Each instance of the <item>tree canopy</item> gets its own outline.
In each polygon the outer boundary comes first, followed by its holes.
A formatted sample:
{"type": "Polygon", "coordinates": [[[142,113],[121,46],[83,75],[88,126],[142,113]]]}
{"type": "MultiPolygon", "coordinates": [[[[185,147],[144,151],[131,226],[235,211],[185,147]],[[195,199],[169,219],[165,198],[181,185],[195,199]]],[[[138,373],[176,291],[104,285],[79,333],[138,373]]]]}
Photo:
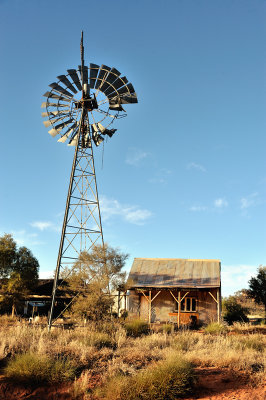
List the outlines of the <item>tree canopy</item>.
{"type": "Polygon", "coordinates": [[[74,314],[96,320],[100,319],[109,314],[113,303],[113,299],[111,295],[112,291],[120,285],[124,284],[126,273],[122,271],[128,255],[120,252],[120,251],[106,244],[104,246],[98,245],[93,247],[92,252],[81,252],[79,259],[75,264],[72,269],[65,272],[70,289],[77,294],[71,309],[74,314]]]}
{"type": "Polygon", "coordinates": [[[6,234],[0,238],[0,268],[1,288],[1,293],[0,304],[1,308],[7,309],[12,305],[12,314],[17,305],[36,285],[38,280],[39,264],[37,260],[33,255],[31,251],[25,247],[18,248],[16,243],[10,234],[6,234]]]}
{"type": "Polygon", "coordinates": [[[261,266],[258,268],[258,272],[256,277],[252,277],[249,281],[249,288],[247,291],[248,296],[254,299],[254,300],[257,304],[261,304],[264,305],[265,312],[266,314],[266,267],[261,266]]]}
{"type": "Polygon", "coordinates": [[[16,243],[10,234],[4,234],[0,239],[0,278],[4,278],[9,276],[13,269],[16,261],[17,248],[17,244],[16,243]]]}

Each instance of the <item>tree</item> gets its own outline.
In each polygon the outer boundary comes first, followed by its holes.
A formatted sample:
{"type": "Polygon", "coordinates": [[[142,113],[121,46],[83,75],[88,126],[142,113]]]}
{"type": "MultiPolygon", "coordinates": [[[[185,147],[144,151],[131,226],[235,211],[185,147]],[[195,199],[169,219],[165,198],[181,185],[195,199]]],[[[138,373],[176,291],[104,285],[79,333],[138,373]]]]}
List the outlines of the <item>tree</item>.
{"type": "Polygon", "coordinates": [[[258,305],[262,304],[264,307],[265,315],[266,317],[266,267],[261,266],[258,268],[258,272],[256,277],[252,277],[249,281],[249,288],[247,291],[247,293],[249,297],[254,299],[254,300],[258,305]]]}
{"type": "Polygon", "coordinates": [[[242,305],[237,302],[237,300],[235,296],[230,296],[227,298],[223,299],[223,304],[222,302],[223,310],[223,317],[226,322],[230,325],[234,322],[248,322],[247,313],[248,313],[248,309],[241,306],[242,305]]]}
{"type": "Polygon", "coordinates": [[[97,245],[89,252],[81,252],[79,259],[75,264],[72,269],[65,272],[70,289],[76,293],[76,297],[73,303],[71,310],[74,314],[93,320],[99,320],[110,314],[111,308],[113,304],[112,291],[120,285],[124,283],[126,272],[121,272],[129,255],[120,252],[120,251],[106,244],[103,246],[97,245]]]}
{"type": "Polygon", "coordinates": [[[4,278],[8,277],[10,273],[13,269],[16,259],[17,250],[17,246],[16,243],[10,234],[4,234],[4,236],[0,237],[0,278],[4,278]]]}
{"type": "Polygon", "coordinates": [[[0,256],[1,286],[1,297],[0,301],[1,307],[7,309],[11,307],[13,316],[17,306],[36,285],[38,281],[39,264],[36,258],[32,254],[30,250],[25,247],[21,247],[17,250],[17,246],[11,235],[6,234],[2,237],[0,237],[0,256]]]}
{"type": "Polygon", "coordinates": [[[20,247],[16,255],[16,261],[13,270],[15,273],[19,274],[27,290],[32,290],[36,285],[38,281],[39,269],[39,264],[37,260],[33,255],[31,251],[25,247],[20,247]]]}
{"type": "Polygon", "coordinates": [[[237,302],[243,306],[243,307],[248,309],[249,310],[249,314],[255,315],[259,315],[264,313],[264,307],[263,305],[259,305],[256,303],[255,302],[253,298],[249,297],[248,293],[248,289],[242,289],[240,290],[235,292],[234,295],[236,298],[237,302]]]}

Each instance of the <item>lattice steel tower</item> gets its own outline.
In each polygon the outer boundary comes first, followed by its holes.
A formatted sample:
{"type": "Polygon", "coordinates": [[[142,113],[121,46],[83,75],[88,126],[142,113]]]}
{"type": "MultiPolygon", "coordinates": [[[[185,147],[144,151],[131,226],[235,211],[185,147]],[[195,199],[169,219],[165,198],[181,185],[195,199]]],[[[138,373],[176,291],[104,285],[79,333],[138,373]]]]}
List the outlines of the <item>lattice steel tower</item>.
{"type": "Polygon", "coordinates": [[[95,169],[94,162],[93,145],[98,146],[108,137],[112,137],[117,130],[111,127],[115,120],[127,116],[122,104],[128,104],[137,103],[137,96],[132,84],[116,69],[103,65],[90,64],[90,68],[84,65],[83,31],[82,31],[80,48],[81,52],[81,65],[76,69],[67,70],[68,74],[58,76],[58,81],[49,85],[51,89],[43,95],[48,99],[41,106],[47,110],[41,116],[49,118],[44,121],[44,126],[51,128],[48,133],[53,137],[59,137],[58,142],[67,142],[69,146],[75,146],[75,150],[66,204],[53,288],[51,308],[48,325],[50,329],[52,323],[54,306],[57,287],[60,272],[66,267],[70,268],[77,261],[81,251],[89,251],[95,244],[104,243],[95,169]]]}

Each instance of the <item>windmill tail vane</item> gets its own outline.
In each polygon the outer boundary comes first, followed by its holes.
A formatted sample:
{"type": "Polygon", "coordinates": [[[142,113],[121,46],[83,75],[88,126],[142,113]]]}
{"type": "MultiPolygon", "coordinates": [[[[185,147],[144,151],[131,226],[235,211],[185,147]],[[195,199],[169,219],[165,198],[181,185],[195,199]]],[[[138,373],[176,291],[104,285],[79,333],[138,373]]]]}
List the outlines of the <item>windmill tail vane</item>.
{"type": "Polygon", "coordinates": [[[82,251],[89,251],[99,243],[104,244],[98,192],[95,169],[93,149],[115,134],[117,129],[113,128],[114,121],[127,115],[122,105],[133,104],[138,102],[134,87],[116,68],[90,63],[89,67],[84,65],[83,31],[80,44],[81,64],[77,69],[68,69],[66,74],[57,76],[57,81],[50,84],[50,89],[44,95],[46,101],[42,103],[41,107],[47,110],[41,114],[45,118],[49,118],[44,121],[45,127],[50,128],[48,132],[52,137],[56,137],[58,142],[75,147],[63,222],[52,295],[52,301],[48,324],[49,331],[52,325],[57,286],[60,275],[64,270],[72,268],[82,251]]]}

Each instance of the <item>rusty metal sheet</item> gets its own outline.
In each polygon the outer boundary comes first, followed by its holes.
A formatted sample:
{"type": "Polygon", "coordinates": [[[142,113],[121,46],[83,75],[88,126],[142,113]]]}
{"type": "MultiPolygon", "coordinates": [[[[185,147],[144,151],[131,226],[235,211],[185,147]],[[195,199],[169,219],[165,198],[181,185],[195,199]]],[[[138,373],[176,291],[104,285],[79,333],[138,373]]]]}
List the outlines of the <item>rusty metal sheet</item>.
{"type": "Polygon", "coordinates": [[[128,281],[132,288],[134,287],[175,288],[181,287],[186,288],[203,288],[220,287],[221,280],[220,273],[220,260],[201,260],[179,259],[167,259],[145,258],[135,258],[129,275],[128,281]]]}

